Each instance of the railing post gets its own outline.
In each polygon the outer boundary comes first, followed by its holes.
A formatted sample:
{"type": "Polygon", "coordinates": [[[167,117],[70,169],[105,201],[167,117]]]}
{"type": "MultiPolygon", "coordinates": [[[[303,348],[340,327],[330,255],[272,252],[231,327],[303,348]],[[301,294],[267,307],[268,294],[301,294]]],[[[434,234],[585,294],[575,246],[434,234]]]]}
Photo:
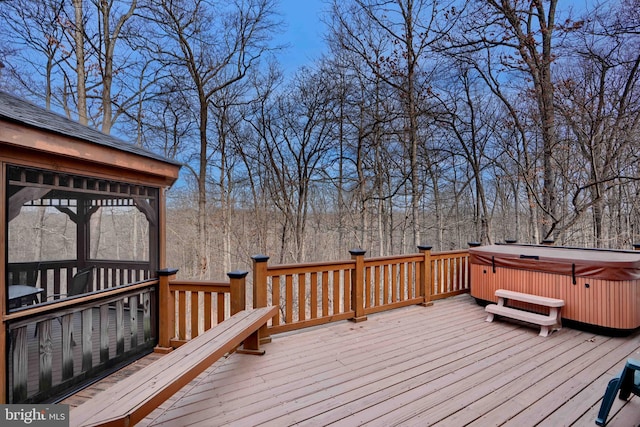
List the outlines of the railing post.
{"type": "Polygon", "coordinates": [[[432,246],[420,245],[417,247],[424,257],[420,267],[421,268],[420,275],[420,293],[423,297],[422,306],[430,306],[434,304],[431,300],[432,292],[432,281],[431,254],[432,246]]]}
{"type": "Polygon", "coordinates": [[[158,343],[153,352],[164,353],[169,353],[172,349],[170,342],[175,333],[175,303],[172,297],[169,286],[171,280],[175,280],[177,269],[164,269],[158,271],[159,282],[158,299],[158,343]]]}
{"type": "MultiPolygon", "coordinates": [[[[269,257],[265,255],[256,255],[252,257],[253,261],[253,308],[267,307],[267,269],[269,257]]],[[[259,329],[260,344],[269,343],[272,341],[266,324],[259,329]]],[[[279,302],[274,301],[273,304],[279,304],[279,302]]]]}
{"type": "Polygon", "coordinates": [[[351,273],[351,299],[352,309],[354,312],[354,316],[351,320],[355,322],[364,321],[368,319],[364,313],[364,277],[365,273],[364,268],[364,256],[367,251],[360,249],[350,249],[351,258],[355,261],[355,266],[351,273]]]}
{"type": "Polygon", "coordinates": [[[246,271],[235,271],[227,273],[227,274],[230,279],[230,308],[232,316],[241,311],[246,309],[246,277],[249,273],[246,271]]]}

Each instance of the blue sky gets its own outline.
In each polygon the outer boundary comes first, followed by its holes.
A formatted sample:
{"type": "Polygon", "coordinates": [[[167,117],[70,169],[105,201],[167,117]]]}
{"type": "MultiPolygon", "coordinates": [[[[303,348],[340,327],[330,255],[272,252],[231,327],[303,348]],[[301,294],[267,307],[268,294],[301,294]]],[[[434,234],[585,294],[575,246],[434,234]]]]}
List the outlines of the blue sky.
{"type": "Polygon", "coordinates": [[[321,13],[328,6],[321,0],[280,0],[280,10],[286,29],[279,40],[289,45],[279,56],[282,65],[287,74],[293,72],[301,66],[307,64],[311,64],[322,52],[324,48],[323,34],[325,27],[321,20],[321,13]]]}

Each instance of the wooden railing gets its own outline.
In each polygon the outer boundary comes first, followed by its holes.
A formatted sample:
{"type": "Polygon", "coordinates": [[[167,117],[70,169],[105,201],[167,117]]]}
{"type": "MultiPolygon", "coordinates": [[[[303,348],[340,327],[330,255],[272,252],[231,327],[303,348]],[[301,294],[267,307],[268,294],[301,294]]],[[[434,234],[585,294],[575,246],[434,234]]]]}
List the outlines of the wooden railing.
{"type": "Polygon", "coordinates": [[[253,299],[254,307],[277,305],[280,311],[268,327],[269,333],[278,333],[340,320],[349,319],[356,321],[366,320],[368,314],[415,304],[430,305],[432,300],[469,292],[468,250],[437,253],[431,253],[431,247],[421,246],[418,254],[373,258],[365,258],[365,250],[351,250],[351,259],[342,261],[268,266],[268,256],[254,256],[253,299]]]}
{"type": "MultiPolygon", "coordinates": [[[[122,286],[110,287],[81,296],[24,307],[4,315],[3,322],[8,334],[6,353],[8,401],[13,403],[42,401],[140,352],[144,348],[167,352],[246,308],[246,272],[229,272],[229,282],[175,280],[177,270],[158,271],[158,278],[122,286]]],[[[431,254],[431,247],[419,247],[419,253],[399,256],[365,258],[365,250],[352,250],[350,259],[342,261],[269,266],[267,256],[253,256],[253,307],[279,306],[278,315],[260,330],[261,342],[269,341],[269,335],[340,320],[364,321],[369,314],[414,304],[430,305],[431,301],[469,291],[468,254],[466,250],[431,254]]],[[[62,283],[63,271],[75,268],[62,262],[56,265],[11,267],[10,277],[28,281],[30,271],[46,270],[53,280],[45,283],[62,283]]],[[[127,265],[119,271],[139,269],[134,265],[127,265]]],[[[114,266],[102,265],[96,268],[118,269],[114,266]]]]}
{"type": "Polygon", "coordinates": [[[404,306],[425,303],[425,296],[421,289],[424,273],[421,265],[425,259],[424,254],[417,254],[412,256],[400,256],[366,259],[364,261],[363,288],[364,296],[363,301],[364,313],[368,314],[404,306]]]}
{"type": "Polygon", "coordinates": [[[468,250],[464,250],[450,251],[431,254],[431,275],[432,275],[430,296],[432,300],[436,300],[470,292],[470,272],[469,255],[468,250]]]}
{"type": "Polygon", "coordinates": [[[274,333],[335,321],[353,318],[355,314],[352,308],[352,274],[355,270],[356,264],[355,260],[350,260],[339,262],[307,263],[303,264],[266,266],[269,257],[258,256],[254,258],[254,307],[274,305],[279,307],[279,313],[273,318],[269,329],[274,333]],[[264,275],[259,273],[264,269],[264,275]]]}
{"type": "Polygon", "coordinates": [[[32,306],[4,315],[3,322],[8,332],[8,346],[6,350],[8,379],[7,388],[7,402],[18,403],[44,401],[133,357],[145,349],[151,350],[156,342],[157,332],[156,294],[157,280],[149,280],[82,296],[32,306]]]}
{"type": "MultiPolygon", "coordinates": [[[[65,260],[61,261],[25,262],[8,264],[8,285],[20,284],[34,286],[44,289],[41,298],[43,302],[61,298],[61,295],[68,295],[68,287],[72,282],[72,278],[78,269],[77,260],[65,260]]],[[[92,278],[89,282],[87,293],[116,287],[149,279],[153,276],[149,270],[150,266],[149,262],[137,261],[118,261],[90,260],[87,264],[95,267],[92,278]]]]}
{"type": "Polygon", "coordinates": [[[246,308],[246,284],[245,279],[248,272],[234,272],[228,273],[231,282],[195,281],[176,280],[177,270],[164,270],[159,273],[160,279],[159,283],[160,307],[160,332],[158,345],[155,351],[164,352],[176,348],[199,335],[238,312],[246,308]]]}

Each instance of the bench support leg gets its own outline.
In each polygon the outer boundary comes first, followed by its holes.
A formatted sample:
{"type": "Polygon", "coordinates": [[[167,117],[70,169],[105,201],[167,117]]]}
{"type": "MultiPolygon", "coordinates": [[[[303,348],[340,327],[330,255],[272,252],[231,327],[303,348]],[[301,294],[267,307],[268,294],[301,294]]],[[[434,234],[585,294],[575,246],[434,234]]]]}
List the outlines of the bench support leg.
{"type": "Polygon", "coordinates": [[[243,343],[242,348],[236,350],[236,352],[240,354],[263,355],[265,354],[265,350],[260,349],[260,336],[259,331],[256,331],[246,339],[243,343]]]}
{"type": "MultiPolygon", "coordinates": [[[[498,306],[502,306],[506,305],[506,303],[505,298],[499,296],[497,304],[498,306]]],[[[486,322],[492,322],[494,319],[494,314],[492,313],[488,313],[487,315],[486,322]]]]}
{"type": "MultiPolygon", "coordinates": [[[[548,329],[548,333],[551,333],[555,331],[559,331],[562,327],[561,318],[560,312],[561,308],[555,307],[551,307],[550,310],[549,317],[555,319],[555,325],[551,327],[547,327],[548,329]]],[[[541,333],[542,335],[542,330],[541,333]]]]}
{"type": "MultiPolygon", "coordinates": [[[[506,303],[505,298],[499,296],[497,304],[498,306],[502,306],[506,305],[506,303]]],[[[486,322],[492,322],[494,319],[494,314],[492,313],[488,313],[487,315],[486,322]]]]}

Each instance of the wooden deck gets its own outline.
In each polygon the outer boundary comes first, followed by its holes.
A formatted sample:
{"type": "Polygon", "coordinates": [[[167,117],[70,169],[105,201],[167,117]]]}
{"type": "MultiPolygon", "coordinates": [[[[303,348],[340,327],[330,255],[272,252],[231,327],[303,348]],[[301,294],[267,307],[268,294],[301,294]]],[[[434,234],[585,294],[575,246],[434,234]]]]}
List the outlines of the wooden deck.
{"type": "MultiPolygon", "coordinates": [[[[538,328],[503,320],[486,323],[484,311],[468,294],[435,302],[432,307],[414,306],[369,316],[368,320],[360,323],[344,322],[273,336],[273,342],[264,346],[267,353],[263,357],[234,354],[218,362],[180,391],[139,425],[172,427],[176,426],[267,425],[277,426],[294,425],[317,426],[331,425],[418,426],[433,425],[582,426],[593,426],[607,382],[621,370],[627,357],[640,358],[640,334],[616,338],[565,328],[545,338],[538,336],[538,328]]],[[[640,398],[634,397],[627,403],[617,400],[611,412],[609,426],[638,426],[640,422],[640,398]]],[[[91,388],[63,402],[73,404],[92,396],[91,388]]],[[[104,388],[99,382],[94,388],[104,388]]]]}

